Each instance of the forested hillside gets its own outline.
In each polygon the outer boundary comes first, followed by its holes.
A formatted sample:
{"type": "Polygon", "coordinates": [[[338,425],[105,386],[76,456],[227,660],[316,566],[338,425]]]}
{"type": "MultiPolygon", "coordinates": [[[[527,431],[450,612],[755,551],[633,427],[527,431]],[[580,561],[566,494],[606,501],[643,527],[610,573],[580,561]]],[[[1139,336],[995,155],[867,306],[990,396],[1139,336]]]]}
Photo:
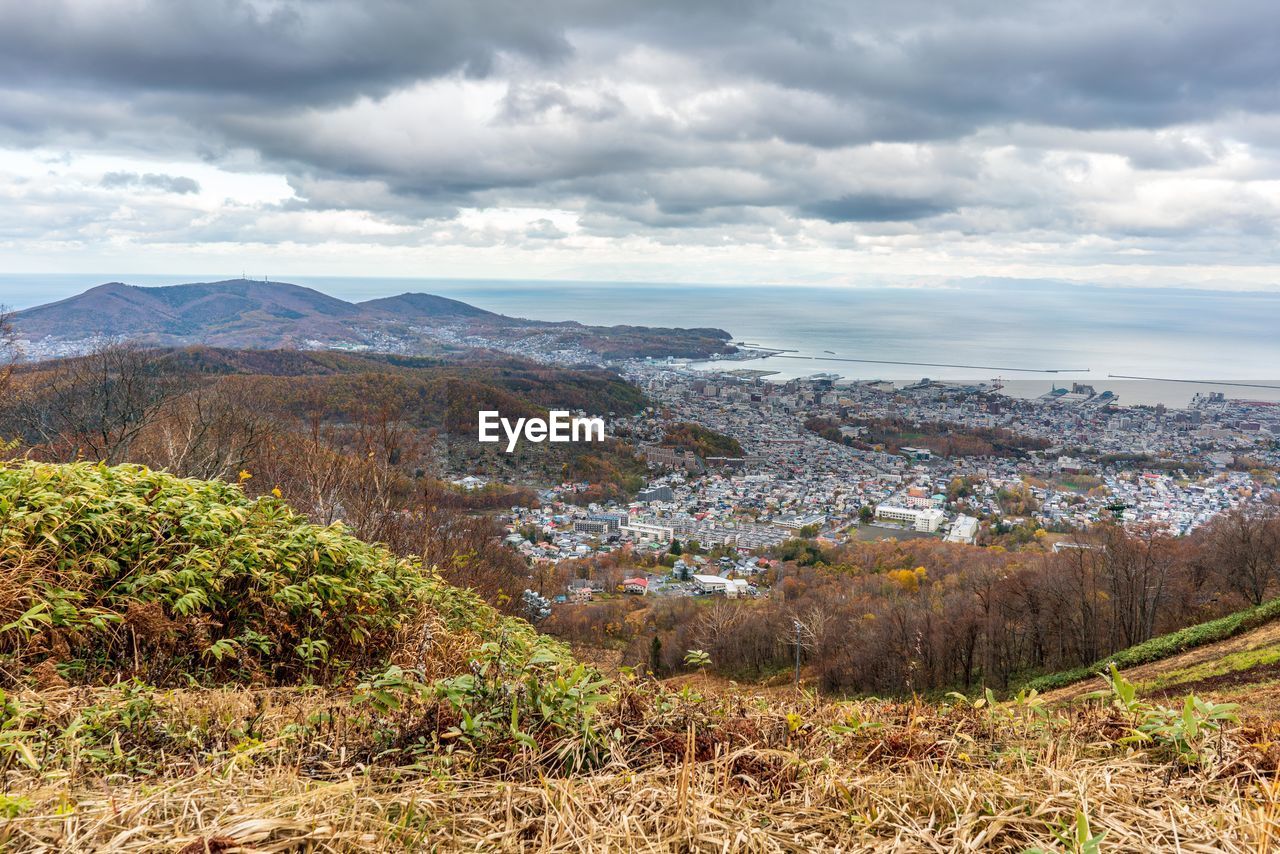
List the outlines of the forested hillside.
{"type": "Polygon", "coordinates": [[[593,482],[597,494],[624,494],[639,487],[644,467],[627,445],[611,440],[595,445],[522,443],[514,454],[476,442],[478,410],[491,409],[511,418],[545,415],[548,409],[565,409],[603,416],[635,413],[647,403],[638,389],[606,370],[552,368],[509,356],[472,352],[451,359],[287,350],[276,351],[199,348],[149,350],[126,345],[103,348],[86,356],[21,366],[0,406],[0,434],[19,441],[34,456],[48,460],[100,459],[110,462],[134,461],[192,476],[232,478],[245,468],[257,476],[254,488],[278,488],[309,509],[322,501],[336,501],[352,512],[352,502],[321,494],[340,489],[345,476],[331,470],[341,465],[385,467],[384,487],[412,491],[413,482],[468,473],[502,477],[505,483],[535,485],[578,479],[593,482]],[[300,448],[315,449],[306,461],[293,452],[300,448]]]}
{"type": "MultiPolygon", "coordinates": [[[[1280,595],[1280,518],[1271,512],[1241,510],[1226,514],[1188,538],[1107,523],[1074,535],[1057,550],[1043,531],[1026,543],[980,547],[926,538],[832,544],[795,538],[770,551],[771,561],[748,579],[765,594],[744,599],[697,597],[617,597],[558,611],[544,628],[576,644],[614,651],[623,663],[667,676],[691,671],[683,652],[694,647],[710,654],[709,670],[727,678],[751,681],[790,676],[797,659],[797,622],[800,627],[798,659],[806,682],[831,695],[939,696],[948,691],[1012,690],[1038,675],[1068,671],[1083,679],[1104,669],[1110,655],[1236,612],[1280,595]]],[[[667,571],[658,556],[632,557],[610,555],[574,562],[560,576],[599,578],[609,589],[637,573],[667,571]]],[[[698,548],[712,563],[730,550],[698,548]]]]}

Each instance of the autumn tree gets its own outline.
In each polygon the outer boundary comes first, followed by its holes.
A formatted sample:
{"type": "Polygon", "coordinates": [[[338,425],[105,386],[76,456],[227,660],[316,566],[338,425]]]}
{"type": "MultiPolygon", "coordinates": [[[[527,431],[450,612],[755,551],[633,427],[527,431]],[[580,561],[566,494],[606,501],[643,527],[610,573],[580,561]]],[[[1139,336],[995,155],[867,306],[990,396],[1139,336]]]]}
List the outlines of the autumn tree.
{"type": "Polygon", "coordinates": [[[131,344],[110,344],[83,356],[61,360],[25,389],[16,404],[16,420],[29,439],[39,443],[56,459],[92,459],[114,464],[125,460],[135,439],[154,419],[179,386],[164,376],[157,353],[131,344]]]}
{"type": "Polygon", "coordinates": [[[151,423],[140,432],[131,459],[185,477],[235,479],[240,471],[256,467],[256,458],[264,443],[268,441],[276,425],[257,402],[238,394],[224,383],[198,386],[190,391],[167,400],[151,423]]]}
{"type": "Polygon", "coordinates": [[[1264,601],[1271,586],[1280,574],[1280,519],[1273,510],[1257,510],[1238,508],[1218,518],[1208,530],[1216,559],[1215,569],[1229,588],[1257,606],[1264,601]]]}

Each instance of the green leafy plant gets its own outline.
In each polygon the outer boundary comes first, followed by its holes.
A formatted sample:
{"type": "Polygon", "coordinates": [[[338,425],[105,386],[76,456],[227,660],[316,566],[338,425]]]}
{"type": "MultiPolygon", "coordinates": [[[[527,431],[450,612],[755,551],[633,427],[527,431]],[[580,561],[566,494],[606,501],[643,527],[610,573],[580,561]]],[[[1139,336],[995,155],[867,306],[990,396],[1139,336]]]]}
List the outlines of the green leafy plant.
{"type": "Polygon", "coordinates": [[[1280,599],[1275,599],[1258,606],[1242,610],[1211,621],[1198,624],[1167,634],[1159,636],[1115,653],[1089,665],[1040,676],[1026,682],[1026,688],[1044,692],[1079,682],[1096,675],[1103,675],[1112,663],[1122,669],[1162,659],[1184,651],[1231,638],[1276,619],[1280,618],[1280,599]]]}
{"type": "Polygon", "coordinates": [[[691,649],[686,652],[683,661],[686,666],[697,668],[701,670],[709,666],[712,662],[709,654],[702,650],[691,649]]]}
{"type": "Polygon", "coordinates": [[[1138,697],[1136,686],[1124,678],[1113,663],[1105,677],[1107,688],[1087,694],[1084,699],[1109,700],[1129,717],[1133,724],[1130,735],[1119,740],[1127,744],[1149,744],[1156,747],[1172,749],[1180,762],[1195,764],[1203,761],[1210,745],[1210,737],[1220,732],[1225,724],[1238,722],[1238,705],[1233,703],[1213,703],[1190,694],[1185,698],[1180,711],[1146,701],[1138,697]]]}
{"type": "MultiPolygon", "coordinates": [[[[1091,825],[1086,811],[1081,809],[1076,812],[1074,821],[1064,821],[1054,835],[1064,851],[1068,851],[1074,854],[1100,854],[1105,831],[1096,834],[1092,832],[1091,825]]],[[[1044,848],[1030,848],[1026,854],[1051,854],[1044,848]]]]}
{"type": "MultiPolygon", "coordinates": [[[[19,462],[0,469],[0,565],[12,584],[0,613],[0,653],[27,666],[57,647],[65,674],[107,682],[140,674],[153,683],[269,679],[278,684],[338,681],[353,672],[387,666],[386,655],[422,612],[439,616],[444,630],[491,637],[505,632],[511,656],[531,653],[537,633],[524,622],[501,617],[476,594],[447,585],[432,569],[353,537],[342,525],[316,526],[275,497],[248,498],[239,484],[179,478],[139,466],[19,462]]],[[[549,641],[541,647],[567,663],[567,650],[549,641]]]]}

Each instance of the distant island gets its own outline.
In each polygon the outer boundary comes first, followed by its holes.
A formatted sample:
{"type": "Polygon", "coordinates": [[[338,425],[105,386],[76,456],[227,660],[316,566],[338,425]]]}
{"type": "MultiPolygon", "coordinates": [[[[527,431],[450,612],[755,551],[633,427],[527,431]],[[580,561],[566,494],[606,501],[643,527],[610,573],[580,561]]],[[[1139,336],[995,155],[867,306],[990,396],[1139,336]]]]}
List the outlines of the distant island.
{"type": "Polygon", "coordinates": [[[129,340],[152,346],[204,345],[235,348],[370,351],[416,355],[441,355],[460,349],[492,349],[561,364],[599,363],[607,360],[650,357],[704,358],[736,352],[728,332],[713,328],[660,328],[637,326],[588,326],[573,321],[551,322],[509,317],[440,296],[415,292],[355,303],[290,283],[240,279],[145,288],[116,282],[99,285],[76,296],[16,313],[11,320],[25,358],[33,360],[81,354],[106,341],[129,340]]]}

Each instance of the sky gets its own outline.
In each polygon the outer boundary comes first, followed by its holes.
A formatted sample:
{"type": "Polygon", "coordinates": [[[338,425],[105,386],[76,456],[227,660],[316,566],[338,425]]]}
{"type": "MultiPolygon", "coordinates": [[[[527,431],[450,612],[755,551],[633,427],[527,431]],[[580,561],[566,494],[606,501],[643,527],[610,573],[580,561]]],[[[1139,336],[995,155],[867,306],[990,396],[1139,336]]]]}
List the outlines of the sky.
{"type": "Polygon", "coordinates": [[[0,272],[346,275],[833,284],[925,283],[956,277],[1050,278],[1115,284],[1280,289],[1280,14],[1273,0],[847,2],[798,0],[542,0],[0,0],[0,272]]]}

